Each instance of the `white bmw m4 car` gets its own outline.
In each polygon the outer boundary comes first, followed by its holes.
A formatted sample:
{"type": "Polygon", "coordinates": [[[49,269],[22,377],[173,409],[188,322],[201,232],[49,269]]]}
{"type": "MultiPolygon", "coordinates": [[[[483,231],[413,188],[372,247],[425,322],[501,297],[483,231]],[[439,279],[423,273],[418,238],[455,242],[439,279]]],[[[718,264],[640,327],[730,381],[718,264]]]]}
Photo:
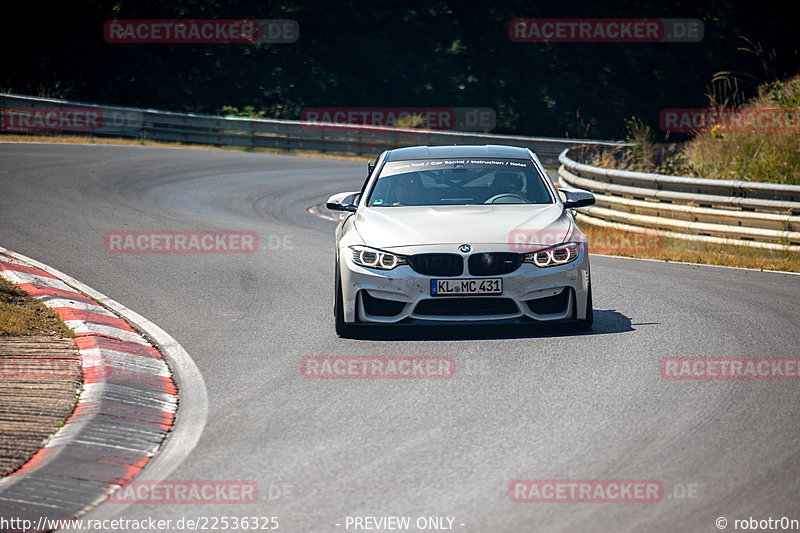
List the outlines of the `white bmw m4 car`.
{"type": "Polygon", "coordinates": [[[426,146],[386,150],[371,164],[362,190],[334,195],[326,202],[328,209],[345,212],[336,230],[335,301],[335,322],[338,335],[347,336],[368,325],[415,324],[534,324],[568,322],[580,329],[591,329],[593,321],[589,257],[586,236],[579,230],[570,209],[594,204],[594,197],[586,191],[557,190],[535,154],[524,147],[490,146],[426,146]]]}

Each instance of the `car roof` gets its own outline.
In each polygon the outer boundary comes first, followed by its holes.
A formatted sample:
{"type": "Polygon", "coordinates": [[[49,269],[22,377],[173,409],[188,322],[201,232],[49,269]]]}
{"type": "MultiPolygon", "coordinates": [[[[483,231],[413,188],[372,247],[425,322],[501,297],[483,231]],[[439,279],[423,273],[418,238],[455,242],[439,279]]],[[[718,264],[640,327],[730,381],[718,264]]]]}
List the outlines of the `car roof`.
{"type": "Polygon", "coordinates": [[[390,150],[387,156],[387,161],[397,161],[419,159],[428,159],[462,157],[486,157],[530,159],[530,152],[525,148],[502,145],[445,145],[443,146],[421,146],[401,148],[390,150]]]}

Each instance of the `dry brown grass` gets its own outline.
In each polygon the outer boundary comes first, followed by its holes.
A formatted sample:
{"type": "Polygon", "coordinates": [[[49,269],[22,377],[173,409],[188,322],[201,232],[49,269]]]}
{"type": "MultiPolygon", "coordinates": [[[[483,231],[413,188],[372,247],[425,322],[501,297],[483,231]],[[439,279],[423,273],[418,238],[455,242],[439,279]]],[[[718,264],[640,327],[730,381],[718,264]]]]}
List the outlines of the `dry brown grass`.
{"type": "Polygon", "coordinates": [[[74,334],[52,310],[20,289],[14,284],[0,276],[0,336],[20,336],[43,335],[62,337],[74,337],[74,334]]]}
{"type": "Polygon", "coordinates": [[[700,133],[684,147],[686,173],[700,177],[778,183],[800,185],[800,130],[796,132],[758,132],[700,133]]]}
{"type": "Polygon", "coordinates": [[[800,253],[794,252],[762,249],[742,246],[714,244],[666,238],[656,239],[650,238],[645,240],[640,237],[619,238],[623,235],[637,235],[628,232],[589,225],[583,221],[580,228],[589,238],[590,252],[619,256],[653,259],[666,261],[683,262],[777,271],[800,272],[800,253]],[[616,238],[609,240],[609,233],[614,233],[616,238]],[[615,243],[614,248],[602,244],[615,243]]]}
{"type": "MultiPolygon", "coordinates": [[[[626,140],[637,146],[588,152],[586,163],[607,168],[706,178],[789,184],[800,185],[800,75],[788,80],[771,82],[760,87],[758,96],[737,109],[742,112],[760,110],[783,117],[784,129],[777,131],[741,131],[720,125],[709,131],[695,131],[693,139],[681,145],[656,144],[653,131],[634,116],[626,121],[626,140]]],[[[711,107],[723,112],[732,110],[716,104],[711,107]]]]}

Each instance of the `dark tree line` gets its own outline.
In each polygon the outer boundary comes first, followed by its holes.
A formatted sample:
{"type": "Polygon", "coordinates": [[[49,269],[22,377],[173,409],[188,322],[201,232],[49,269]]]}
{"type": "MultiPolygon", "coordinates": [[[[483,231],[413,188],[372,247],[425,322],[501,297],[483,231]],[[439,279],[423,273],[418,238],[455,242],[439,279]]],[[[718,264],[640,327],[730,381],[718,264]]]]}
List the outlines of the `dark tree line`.
{"type": "Polygon", "coordinates": [[[709,92],[720,91],[724,84],[712,87],[711,78],[720,71],[731,72],[724,79],[736,79],[742,95],[752,95],[758,83],[798,73],[800,8],[768,2],[707,0],[666,2],[653,0],[600,3],[586,0],[552,2],[508,1],[357,2],[353,0],[288,2],[204,0],[98,0],[75,3],[6,2],[0,64],[0,90],[25,94],[44,95],[100,103],[216,114],[224,106],[253,107],[277,118],[299,118],[302,108],[336,106],[493,107],[498,114],[495,132],[531,135],[612,138],[623,136],[624,120],[634,115],[657,130],[660,109],[706,106],[709,92]],[[300,27],[300,40],[291,44],[110,44],[103,37],[103,23],[110,19],[295,19],[300,27]],[[705,38],[699,43],[517,43],[508,39],[508,22],[520,18],[699,18],[705,25],[705,38]]]}

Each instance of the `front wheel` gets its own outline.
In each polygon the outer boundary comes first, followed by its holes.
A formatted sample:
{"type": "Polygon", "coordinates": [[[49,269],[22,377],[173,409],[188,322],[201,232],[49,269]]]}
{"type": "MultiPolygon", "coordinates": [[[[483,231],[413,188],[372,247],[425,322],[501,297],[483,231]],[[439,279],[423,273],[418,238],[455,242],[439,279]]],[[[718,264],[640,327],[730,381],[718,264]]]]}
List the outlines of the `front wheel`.
{"type": "MultiPolygon", "coordinates": [[[[588,331],[592,329],[593,323],[593,314],[592,291],[591,284],[588,285],[587,292],[588,292],[586,308],[586,315],[584,319],[579,319],[576,325],[576,330],[581,331],[588,331]]],[[[577,305],[575,312],[577,318],[577,305]]]]}
{"type": "Polygon", "coordinates": [[[335,307],[334,311],[335,323],[335,330],[338,336],[343,337],[351,337],[355,332],[356,327],[351,324],[347,324],[344,319],[343,298],[339,268],[337,264],[335,276],[335,307]]]}

